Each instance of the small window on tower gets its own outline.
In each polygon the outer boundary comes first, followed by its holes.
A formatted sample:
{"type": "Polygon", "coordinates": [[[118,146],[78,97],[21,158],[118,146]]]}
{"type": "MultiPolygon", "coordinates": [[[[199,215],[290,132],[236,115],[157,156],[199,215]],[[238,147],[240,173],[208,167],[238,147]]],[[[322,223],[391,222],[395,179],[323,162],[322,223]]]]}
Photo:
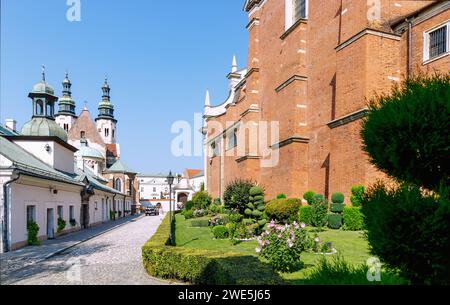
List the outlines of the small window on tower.
{"type": "Polygon", "coordinates": [[[105,133],[105,137],[109,137],[109,129],[107,128],[105,128],[104,135],[105,133]]]}
{"type": "Polygon", "coordinates": [[[69,130],[69,125],[68,124],[64,124],[64,129],[67,133],[69,130]]]}
{"type": "Polygon", "coordinates": [[[44,110],[43,105],[43,101],[41,100],[37,100],[36,105],[35,114],[38,115],[43,115],[44,110]]]}
{"type": "Polygon", "coordinates": [[[81,131],[80,134],[80,138],[83,138],[81,139],[85,138],[85,131],[81,131]]]}
{"type": "Polygon", "coordinates": [[[112,138],[115,138],[115,131],[113,128],[112,133],[112,138]]]}

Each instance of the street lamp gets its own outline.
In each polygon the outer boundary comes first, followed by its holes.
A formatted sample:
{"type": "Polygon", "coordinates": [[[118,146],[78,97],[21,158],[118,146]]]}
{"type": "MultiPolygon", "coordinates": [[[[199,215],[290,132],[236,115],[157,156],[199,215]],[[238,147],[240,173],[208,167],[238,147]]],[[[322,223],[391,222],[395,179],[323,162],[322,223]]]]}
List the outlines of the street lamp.
{"type": "Polygon", "coordinates": [[[170,217],[169,221],[170,231],[170,242],[172,246],[174,244],[173,235],[173,228],[172,221],[173,223],[172,212],[172,186],[174,179],[174,177],[171,171],[167,177],[167,181],[169,185],[169,207],[170,213],[169,217],[170,217]]]}

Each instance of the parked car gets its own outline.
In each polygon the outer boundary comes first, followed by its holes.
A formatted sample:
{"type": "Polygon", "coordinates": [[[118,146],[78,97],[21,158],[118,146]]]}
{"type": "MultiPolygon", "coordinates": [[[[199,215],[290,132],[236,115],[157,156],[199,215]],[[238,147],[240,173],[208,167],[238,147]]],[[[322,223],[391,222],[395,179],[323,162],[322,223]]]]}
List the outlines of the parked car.
{"type": "Polygon", "coordinates": [[[153,205],[152,204],[148,205],[145,209],[145,215],[148,216],[155,216],[159,215],[158,209],[153,205]]]}

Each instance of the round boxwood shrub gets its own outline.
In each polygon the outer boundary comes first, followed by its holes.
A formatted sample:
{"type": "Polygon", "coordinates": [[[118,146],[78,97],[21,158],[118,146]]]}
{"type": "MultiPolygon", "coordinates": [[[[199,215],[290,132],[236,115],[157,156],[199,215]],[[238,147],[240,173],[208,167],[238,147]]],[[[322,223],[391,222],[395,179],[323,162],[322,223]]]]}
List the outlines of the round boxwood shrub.
{"type": "Polygon", "coordinates": [[[303,199],[307,201],[308,204],[312,204],[313,196],[314,198],[315,192],[313,191],[308,191],[304,193],[303,198],[303,199]]]}
{"type": "Polygon", "coordinates": [[[277,195],[277,199],[286,199],[287,198],[285,194],[283,193],[281,193],[277,195]]]}
{"type": "Polygon", "coordinates": [[[333,193],[331,199],[332,203],[344,203],[344,199],[345,199],[344,195],[341,193],[333,193]]]}
{"type": "Polygon", "coordinates": [[[450,135],[448,128],[450,124],[450,74],[443,75],[425,76],[421,75],[407,80],[400,86],[396,87],[390,95],[379,96],[369,104],[369,115],[364,119],[363,127],[361,132],[364,150],[368,153],[371,163],[388,175],[398,180],[436,190],[440,187],[441,183],[445,185],[450,185],[450,155],[449,151],[450,135]]]}
{"type": "Polygon", "coordinates": [[[299,221],[300,223],[304,223],[306,225],[310,225],[312,224],[311,217],[312,211],[312,207],[310,206],[301,206],[299,212],[299,221]]]}
{"type": "Polygon", "coordinates": [[[332,229],[337,229],[341,228],[342,224],[342,216],[341,214],[337,214],[331,213],[333,214],[328,214],[328,227],[332,229]]]}
{"type": "Polygon", "coordinates": [[[363,230],[364,228],[364,216],[361,211],[361,208],[357,207],[344,207],[343,216],[343,229],[349,231],[356,231],[363,230]]]}
{"type": "Polygon", "coordinates": [[[423,193],[423,188],[404,184],[395,189],[391,189],[379,183],[370,189],[363,197],[362,211],[365,216],[365,221],[367,229],[367,236],[372,254],[378,257],[386,267],[399,270],[401,276],[409,280],[415,285],[450,285],[450,203],[448,186],[439,190],[440,195],[423,193]]]}
{"type": "Polygon", "coordinates": [[[297,220],[298,214],[301,204],[300,200],[296,199],[276,199],[268,203],[266,207],[265,211],[268,217],[281,223],[291,223],[296,220],[297,220]]]}
{"type": "Polygon", "coordinates": [[[229,237],[229,231],[227,227],[223,225],[219,225],[212,228],[212,230],[213,234],[216,239],[225,239],[229,237]]]}

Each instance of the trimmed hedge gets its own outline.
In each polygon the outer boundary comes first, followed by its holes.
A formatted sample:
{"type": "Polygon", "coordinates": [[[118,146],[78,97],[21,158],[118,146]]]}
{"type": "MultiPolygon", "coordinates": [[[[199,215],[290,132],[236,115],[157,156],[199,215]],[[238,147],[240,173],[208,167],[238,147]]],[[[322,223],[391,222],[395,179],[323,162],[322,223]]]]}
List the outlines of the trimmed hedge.
{"type": "Polygon", "coordinates": [[[209,220],[207,219],[195,219],[197,220],[192,220],[191,222],[191,226],[194,227],[208,227],[209,225],[209,220]]]}
{"type": "Polygon", "coordinates": [[[266,207],[265,211],[268,217],[282,223],[291,223],[296,220],[298,216],[298,212],[300,208],[301,204],[300,200],[296,199],[275,199],[270,202],[266,207]]]}
{"type": "Polygon", "coordinates": [[[346,207],[344,208],[343,217],[343,229],[349,231],[356,231],[363,230],[365,225],[364,224],[364,216],[361,210],[361,208],[357,207],[346,207]]]}
{"type": "Polygon", "coordinates": [[[312,224],[311,220],[312,214],[312,207],[310,206],[301,206],[299,212],[299,222],[307,225],[311,225],[312,224]]]}
{"type": "Polygon", "coordinates": [[[216,239],[224,239],[228,238],[228,234],[229,235],[227,227],[226,227],[223,225],[219,225],[212,228],[212,230],[213,234],[216,239]]]}
{"type": "Polygon", "coordinates": [[[169,219],[166,217],[156,232],[152,237],[142,248],[142,256],[144,268],[152,276],[167,279],[172,279],[184,281],[194,284],[201,285],[277,285],[285,284],[284,282],[273,270],[269,265],[261,263],[256,257],[233,253],[224,253],[217,251],[167,246],[169,233],[168,223],[169,219]]]}
{"type": "Polygon", "coordinates": [[[328,227],[332,229],[337,229],[341,228],[342,224],[342,218],[343,218],[341,214],[328,214],[328,227]]]}

